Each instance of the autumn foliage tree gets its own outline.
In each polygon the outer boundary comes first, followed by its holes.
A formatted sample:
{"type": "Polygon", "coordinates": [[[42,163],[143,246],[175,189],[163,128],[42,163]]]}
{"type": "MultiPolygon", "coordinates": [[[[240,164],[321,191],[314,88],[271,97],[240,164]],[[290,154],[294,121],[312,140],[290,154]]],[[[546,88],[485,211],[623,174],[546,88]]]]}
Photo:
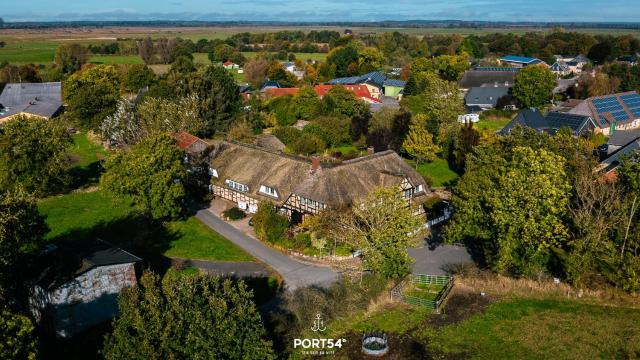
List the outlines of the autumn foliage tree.
{"type": "Polygon", "coordinates": [[[433,136],[425,128],[426,116],[422,115],[418,115],[412,118],[412,123],[409,128],[409,131],[403,143],[403,149],[410,155],[416,158],[416,169],[420,161],[430,162],[436,159],[436,154],[441,151],[441,148],[433,142],[433,136]]]}

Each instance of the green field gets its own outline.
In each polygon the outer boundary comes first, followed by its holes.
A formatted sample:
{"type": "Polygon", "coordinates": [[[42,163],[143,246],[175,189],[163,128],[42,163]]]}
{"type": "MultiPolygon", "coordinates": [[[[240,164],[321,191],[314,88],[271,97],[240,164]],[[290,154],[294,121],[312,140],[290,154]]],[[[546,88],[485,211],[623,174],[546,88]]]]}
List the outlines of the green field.
{"type": "MultiPolygon", "coordinates": [[[[640,309],[590,304],[578,301],[560,300],[544,300],[519,298],[491,303],[482,312],[474,311],[475,315],[465,315],[465,307],[445,309],[442,314],[434,314],[428,310],[394,303],[369,313],[354,315],[328,323],[328,337],[346,337],[352,341],[359,339],[362,333],[373,330],[385,332],[393,345],[388,355],[399,358],[406,354],[414,354],[425,358],[460,359],[620,359],[637,358],[640,354],[640,309]]],[[[337,353],[335,358],[346,359],[360,350],[352,344],[337,353]]]]}
{"type": "Polygon", "coordinates": [[[89,57],[88,62],[94,64],[121,64],[125,65],[132,64],[144,64],[144,61],[137,55],[93,55],[89,57]]]}
{"type": "Polygon", "coordinates": [[[16,42],[14,43],[8,42],[4,48],[0,48],[0,63],[5,61],[13,63],[31,63],[38,64],[49,63],[53,61],[56,50],[59,44],[54,42],[16,42]]]}
{"type": "Polygon", "coordinates": [[[179,237],[170,243],[170,247],[164,254],[165,256],[183,258],[206,260],[233,261],[252,261],[251,257],[217,233],[214,232],[195,218],[192,217],[185,220],[170,222],[167,226],[169,231],[179,234],[179,237]]]}
{"type": "Polygon", "coordinates": [[[69,155],[72,165],[70,172],[72,179],[71,187],[75,189],[82,188],[97,184],[102,170],[100,161],[106,157],[107,153],[102,147],[89,140],[86,133],[79,133],[72,136],[73,144],[68,150],[69,155]]]}
{"type": "Polygon", "coordinates": [[[111,199],[98,190],[94,192],[75,193],[52,197],[42,200],[39,204],[40,211],[47,217],[46,221],[51,230],[46,239],[52,241],[103,239],[131,250],[143,258],[155,258],[160,255],[207,260],[232,261],[252,261],[251,257],[239,248],[192,217],[182,220],[169,222],[161,226],[151,223],[140,217],[128,201],[111,199]]]}
{"type": "MultiPolygon", "coordinates": [[[[420,163],[417,168],[418,173],[424,177],[429,177],[432,181],[432,186],[437,187],[441,187],[449,185],[458,178],[458,174],[451,170],[446,160],[438,158],[431,163],[420,163]]],[[[415,168],[415,162],[412,160],[406,160],[409,165],[415,168]]]]}

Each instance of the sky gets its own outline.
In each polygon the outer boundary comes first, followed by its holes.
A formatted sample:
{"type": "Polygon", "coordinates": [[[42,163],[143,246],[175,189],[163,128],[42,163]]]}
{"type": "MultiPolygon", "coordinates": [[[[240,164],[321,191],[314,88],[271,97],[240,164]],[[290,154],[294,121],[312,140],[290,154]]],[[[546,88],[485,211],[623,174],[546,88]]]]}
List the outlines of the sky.
{"type": "Polygon", "coordinates": [[[559,21],[594,22],[640,22],[640,0],[424,0],[253,0],[35,0],[0,0],[0,16],[6,21],[16,21],[145,20],[264,21],[369,21],[392,20],[438,20],[531,21],[553,22],[559,21]]]}

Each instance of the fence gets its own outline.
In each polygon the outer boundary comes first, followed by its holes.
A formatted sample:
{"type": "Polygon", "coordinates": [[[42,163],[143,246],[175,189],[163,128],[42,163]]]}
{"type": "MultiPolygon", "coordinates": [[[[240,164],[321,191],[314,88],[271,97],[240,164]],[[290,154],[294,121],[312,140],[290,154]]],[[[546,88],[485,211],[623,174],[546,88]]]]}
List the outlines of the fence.
{"type": "Polygon", "coordinates": [[[453,277],[447,276],[439,276],[418,274],[420,275],[411,275],[391,290],[391,300],[399,300],[412,305],[433,309],[439,314],[445,300],[452,288],[454,280],[453,277]],[[432,300],[421,297],[408,294],[405,290],[408,286],[412,286],[414,285],[435,285],[442,286],[442,288],[432,300]]]}

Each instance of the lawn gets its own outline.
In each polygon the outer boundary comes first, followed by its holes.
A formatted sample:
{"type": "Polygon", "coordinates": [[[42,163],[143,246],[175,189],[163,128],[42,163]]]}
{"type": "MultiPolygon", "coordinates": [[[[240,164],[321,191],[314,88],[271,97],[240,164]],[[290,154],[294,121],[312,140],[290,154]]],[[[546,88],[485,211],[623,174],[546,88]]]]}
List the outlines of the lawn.
{"type": "Polygon", "coordinates": [[[72,182],[71,186],[75,189],[87,187],[98,183],[102,168],[100,161],[106,157],[107,153],[104,148],[88,139],[87,133],[79,133],[72,136],[73,144],[69,149],[69,153],[72,163],[72,167],[70,171],[72,182]]]}
{"type": "Polygon", "coordinates": [[[88,62],[92,64],[121,64],[125,65],[134,64],[145,64],[141,57],[137,55],[93,55],[89,57],[88,62]]]}
{"type": "Polygon", "coordinates": [[[516,116],[517,112],[504,111],[492,110],[483,112],[480,116],[480,121],[474,124],[474,127],[479,130],[494,133],[501,130],[505,126],[516,116]]]}
{"type": "Polygon", "coordinates": [[[194,217],[191,217],[185,220],[171,222],[167,225],[168,231],[179,234],[170,244],[170,248],[163,254],[167,256],[172,257],[207,260],[230,261],[253,261],[249,255],[217,233],[210,229],[194,217]]]}
{"type": "MultiPolygon", "coordinates": [[[[422,163],[418,165],[417,170],[419,174],[426,178],[431,178],[433,187],[439,187],[448,186],[458,178],[458,174],[451,170],[446,160],[438,158],[431,163],[422,163]]],[[[405,160],[409,165],[415,168],[415,162],[412,160],[405,160]]]]}
{"type": "Polygon", "coordinates": [[[640,355],[640,310],[620,307],[593,305],[572,301],[518,299],[510,301],[499,302],[489,305],[484,314],[476,315],[464,322],[444,327],[441,331],[426,330],[423,335],[428,338],[429,346],[452,356],[458,355],[477,359],[586,359],[609,358],[632,358],[640,355]]]}
{"type": "Polygon", "coordinates": [[[215,232],[206,227],[195,218],[190,217],[185,220],[168,222],[163,226],[159,226],[140,217],[127,200],[114,200],[106,196],[100,191],[93,192],[73,193],[44,199],[39,204],[40,211],[47,217],[46,221],[52,231],[47,236],[48,241],[85,240],[98,237],[128,249],[147,260],[157,259],[160,255],[223,261],[253,261],[250,256],[215,232]]]}
{"type": "Polygon", "coordinates": [[[429,284],[409,284],[403,291],[404,295],[416,297],[427,300],[435,300],[437,296],[444,287],[443,285],[429,284]]]}

